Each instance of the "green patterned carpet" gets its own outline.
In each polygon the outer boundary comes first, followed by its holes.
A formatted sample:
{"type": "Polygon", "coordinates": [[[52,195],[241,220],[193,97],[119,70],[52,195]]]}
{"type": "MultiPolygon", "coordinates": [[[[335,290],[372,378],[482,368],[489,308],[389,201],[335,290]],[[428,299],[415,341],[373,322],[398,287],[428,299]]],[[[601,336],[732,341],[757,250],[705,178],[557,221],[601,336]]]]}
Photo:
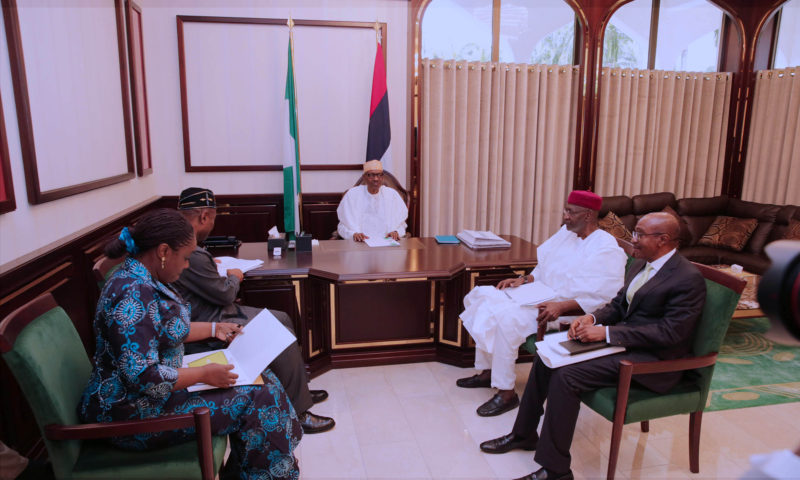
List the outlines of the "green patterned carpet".
{"type": "Polygon", "coordinates": [[[794,402],[800,401],[800,347],[782,345],[773,342],[762,335],[769,330],[769,319],[763,317],[746,319],[732,319],[731,324],[724,340],[713,375],[708,404],[705,411],[713,411],[794,402]]]}

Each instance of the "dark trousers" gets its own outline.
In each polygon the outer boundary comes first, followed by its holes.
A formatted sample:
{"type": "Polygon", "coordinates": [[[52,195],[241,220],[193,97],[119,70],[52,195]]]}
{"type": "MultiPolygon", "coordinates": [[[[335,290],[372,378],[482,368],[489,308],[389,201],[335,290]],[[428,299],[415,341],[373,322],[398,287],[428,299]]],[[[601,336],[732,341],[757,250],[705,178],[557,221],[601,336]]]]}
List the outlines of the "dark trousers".
{"type": "MultiPolygon", "coordinates": [[[[533,365],[521,402],[512,432],[518,436],[527,439],[536,439],[539,420],[544,415],[543,421],[534,459],[538,464],[555,473],[562,474],[570,470],[571,457],[569,452],[575,429],[580,408],[580,395],[584,392],[617,385],[620,360],[627,359],[634,361],[651,361],[657,359],[653,354],[641,352],[624,352],[554,369],[550,369],[537,358],[533,365]],[[543,408],[547,399],[547,410],[543,408]]],[[[675,382],[674,377],[649,376],[636,379],[655,391],[667,391],[675,382]]]]}
{"type": "MultiPolygon", "coordinates": [[[[313,404],[310,393],[301,350],[297,342],[293,342],[279,355],[273,361],[268,367],[279,379],[292,403],[294,408],[298,415],[307,411],[313,404]]],[[[263,309],[237,305],[236,312],[228,315],[224,314],[218,321],[237,323],[243,326],[263,309]]],[[[226,344],[219,340],[210,340],[185,344],[185,350],[187,354],[225,348],[226,344]]],[[[268,310],[296,337],[292,320],[284,311],[268,310]]]]}

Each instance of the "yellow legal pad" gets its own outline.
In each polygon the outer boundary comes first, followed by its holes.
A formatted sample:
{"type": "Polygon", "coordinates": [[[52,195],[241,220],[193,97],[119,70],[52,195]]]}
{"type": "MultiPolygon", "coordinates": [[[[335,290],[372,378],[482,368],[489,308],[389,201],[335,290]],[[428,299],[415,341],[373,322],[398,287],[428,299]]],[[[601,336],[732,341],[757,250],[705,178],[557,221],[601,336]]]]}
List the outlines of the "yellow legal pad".
{"type": "MultiPolygon", "coordinates": [[[[188,367],[198,367],[206,365],[211,363],[215,363],[225,365],[229,364],[226,356],[222,351],[218,351],[206,356],[188,363],[188,367]]],[[[260,385],[264,384],[263,378],[259,374],[257,377],[251,384],[256,385],[260,385]]]]}

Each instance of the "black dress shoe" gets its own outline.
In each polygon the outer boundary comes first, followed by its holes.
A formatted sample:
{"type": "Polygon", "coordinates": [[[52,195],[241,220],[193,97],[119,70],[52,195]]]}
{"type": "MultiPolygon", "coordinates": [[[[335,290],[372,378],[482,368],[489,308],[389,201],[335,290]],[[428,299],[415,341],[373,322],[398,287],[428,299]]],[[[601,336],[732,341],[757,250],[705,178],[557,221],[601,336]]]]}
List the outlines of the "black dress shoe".
{"type": "Polygon", "coordinates": [[[510,434],[494,439],[486,441],[480,444],[480,449],[486,453],[499,454],[508,452],[514,449],[520,449],[528,451],[536,450],[537,440],[521,439],[517,438],[514,433],[510,433],[510,434]]]}
{"type": "Polygon", "coordinates": [[[572,480],[575,478],[570,470],[564,474],[556,474],[544,468],[540,468],[540,469],[534,472],[523,477],[519,478],[515,480],[572,480]]]}
{"type": "Polygon", "coordinates": [[[463,378],[456,380],[456,386],[464,388],[488,388],[492,385],[490,380],[481,379],[479,374],[478,376],[477,374],[470,377],[463,378]]]}
{"type": "Polygon", "coordinates": [[[519,398],[515,392],[514,395],[510,400],[504,401],[502,396],[498,393],[497,393],[488,401],[477,408],[477,414],[484,417],[500,415],[518,406],[519,404],[519,398]]]}
{"type": "Polygon", "coordinates": [[[333,418],[316,415],[308,411],[306,411],[298,416],[300,422],[304,433],[309,434],[319,433],[327,431],[331,429],[335,426],[335,422],[333,418]]]}
{"type": "Polygon", "coordinates": [[[323,390],[310,390],[311,399],[314,404],[320,403],[326,400],[329,396],[327,391],[323,390]]]}

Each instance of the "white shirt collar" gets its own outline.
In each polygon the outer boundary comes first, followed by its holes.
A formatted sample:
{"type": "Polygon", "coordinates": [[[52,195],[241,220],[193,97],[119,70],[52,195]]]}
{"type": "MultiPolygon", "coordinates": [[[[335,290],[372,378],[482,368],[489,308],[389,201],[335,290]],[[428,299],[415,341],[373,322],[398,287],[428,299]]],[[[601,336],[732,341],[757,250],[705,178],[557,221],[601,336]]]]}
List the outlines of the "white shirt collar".
{"type": "Polygon", "coordinates": [[[652,268],[651,277],[660,270],[667,261],[678,251],[674,248],[672,250],[657,259],[653,261],[648,263],[652,268]]]}

